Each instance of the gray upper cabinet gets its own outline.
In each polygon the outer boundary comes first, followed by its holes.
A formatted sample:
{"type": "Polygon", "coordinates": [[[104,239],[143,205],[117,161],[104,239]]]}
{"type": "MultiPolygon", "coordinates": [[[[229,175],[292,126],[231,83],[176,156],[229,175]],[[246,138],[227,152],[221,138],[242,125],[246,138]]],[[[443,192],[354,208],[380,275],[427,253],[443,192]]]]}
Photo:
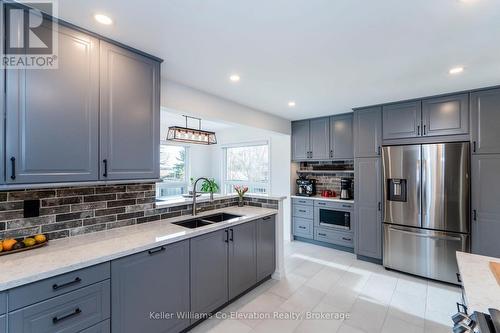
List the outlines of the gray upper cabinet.
{"type": "Polygon", "coordinates": [[[330,155],[330,146],[329,142],[330,136],[330,125],[329,118],[327,117],[325,118],[318,118],[310,120],[310,158],[316,160],[324,160],[329,159],[330,155]]]}
{"type": "Polygon", "coordinates": [[[257,226],[257,280],[259,281],[273,274],[275,270],[275,256],[276,258],[275,249],[275,216],[269,216],[261,219],[256,222],[257,226]]]}
{"type": "Polygon", "coordinates": [[[183,319],[178,318],[150,320],[150,312],[157,312],[174,313],[190,311],[190,301],[189,278],[190,274],[189,259],[189,240],[179,242],[115,260],[111,262],[112,331],[124,333],[131,332],[144,332],[153,333],[180,332],[190,324],[189,318],[183,319]]]}
{"type": "Polygon", "coordinates": [[[413,101],[411,102],[407,102],[382,106],[383,122],[383,139],[393,139],[412,138],[421,136],[421,101],[413,101]]]}
{"type": "Polygon", "coordinates": [[[352,159],[354,154],[353,149],[353,117],[352,113],[350,114],[335,116],[330,118],[330,157],[334,159],[352,159]]]}
{"type": "Polygon", "coordinates": [[[309,158],[310,144],[310,139],[309,120],[298,121],[292,122],[292,133],[291,137],[292,149],[292,160],[296,161],[305,160],[309,158]]]}
{"type": "Polygon", "coordinates": [[[466,93],[462,94],[428,99],[422,101],[422,135],[425,136],[450,135],[469,134],[469,95],[466,93]]]}
{"type": "MultiPolygon", "coordinates": [[[[5,182],[4,164],[5,158],[4,143],[5,134],[4,136],[5,122],[4,124],[5,118],[5,108],[4,110],[5,102],[5,93],[0,93],[0,153],[0,184],[4,184],[5,182]]],[[[0,24],[0,41],[0,54],[3,55],[4,53],[4,41],[3,37],[4,29],[4,25],[0,24]]],[[[5,91],[5,81],[3,77],[0,77],[0,92],[3,92],[5,91]]],[[[4,4],[0,3],[0,17],[4,18],[3,11],[3,5],[4,4]]],[[[1,333],[1,327],[0,330],[1,333]]]]}
{"type": "MultiPolygon", "coordinates": [[[[191,294],[191,310],[193,313],[206,314],[210,313],[224,304],[229,301],[228,290],[228,248],[229,230],[221,230],[190,239],[190,258],[191,272],[190,276],[191,294]]],[[[193,323],[197,320],[193,320],[193,323]]]]}
{"type": "Polygon", "coordinates": [[[256,255],[256,222],[249,222],[247,223],[241,224],[229,229],[229,299],[233,299],[251,287],[257,282],[256,255]]]}
{"type": "Polygon", "coordinates": [[[500,89],[493,89],[489,90],[475,92],[471,94],[471,140],[473,144],[473,153],[480,154],[491,154],[500,153],[500,89]]]}
{"type": "MultiPolygon", "coordinates": [[[[58,69],[10,69],[6,71],[6,179],[8,183],[32,183],[98,180],[98,151],[99,41],[83,33],[60,25],[57,32],[59,46],[58,69]]],[[[47,27],[42,29],[52,31],[47,27]]]]}
{"type": "Polygon", "coordinates": [[[495,154],[489,155],[473,155],[472,160],[472,216],[472,229],[471,233],[472,237],[472,253],[495,257],[500,257],[500,244],[498,241],[498,235],[500,235],[500,207],[499,203],[500,193],[500,179],[499,175],[500,165],[500,155],[495,154]]]}
{"type": "Polygon", "coordinates": [[[380,156],[382,143],[382,108],[378,106],[354,111],[354,151],[355,157],[373,157],[380,156]]]}
{"type": "Polygon", "coordinates": [[[382,232],[381,207],[382,200],[381,167],[381,160],[378,156],[374,158],[357,158],[355,161],[355,192],[357,196],[355,203],[356,233],[356,254],[377,259],[382,259],[382,232]]]}
{"type": "Polygon", "coordinates": [[[101,168],[100,178],[112,180],[129,179],[157,179],[159,175],[159,148],[160,138],[159,127],[160,105],[159,107],[160,89],[159,84],[160,66],[159,62],[107,42],[101,41],[100,54],[100,159],[101,168]]]}

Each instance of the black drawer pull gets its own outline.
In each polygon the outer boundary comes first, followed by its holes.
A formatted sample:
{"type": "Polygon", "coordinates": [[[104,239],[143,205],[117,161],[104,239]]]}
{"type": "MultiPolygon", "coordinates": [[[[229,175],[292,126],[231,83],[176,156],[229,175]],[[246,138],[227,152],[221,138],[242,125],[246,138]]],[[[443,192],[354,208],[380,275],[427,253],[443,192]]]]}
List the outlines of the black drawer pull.
{"type": "Polygon", "coordinates": [[[228,243],[229,241],[229,230],[226,229],[225,232],[225,238],[224,242],[228,243]]]}
{"type": "Polygon", "coordinates": [[[381,154],[381,146],[378,146],[377,154],[380,156],[381,154]]]}
{"type": "Polygon", "coordinates": [[[266,216],[268,217],[264,217],[263,220],[267,220],[271,219],[271,216],[266,216]]]}
{"type": "Polygon", "coordinates": [[[352,208],[352,206],[350,205],[342,205],[343,208],[352,208]]]}
{"type": "Polygon", "coordinates": [[[318,233],[319,236],[325,236],[326,238],[327,235],[323,233],[318,233]]]}
{"type": "Polygon", "coordinates": [[[105,159],[103,160],[104,168],[103,177],[108,177],[108,163],[107,159],[105,159]]]}
{"type": "Polygon", "coordinates": [[[420,136],[420,125],[418,125],[417,128],[417,135],[420,136]]]}
{"type": "Polygon", "coordinates": [[[151,255],[161,252],[167,249],[163,246],[160,247],[155,249],[148,250],[148,253],[151,255]]]}
{"type": "Polygon", "coordinates": [[[352,239],[350,238],[342,237],[342,240],[347,241],[352,241],[352,239]]]}
{"type": "Polygon", "coordinates": [[[54,324],[56,324],[62,321],[70,318],[74,316],[79,315],[82,311],[78,308],[76,308],[73,312],[64,316],[60,317],[54,317],[52,320],[54,324]]]}
{"type": "Polygon", "coordinates": [[[381,202],[378,202],[378,211],[381,211],[381,202]]]}
{"type": "Polygon", "coordinates": [[[457,281],[458,283],[462,283],[461,277],[460,273],[456,273],[457,281]]]}
{"type": "Polygon", "coordinates": [[[298,226],[299,229],[306,229],[306,227],[302,226],[298,226]]]}
{"type": "Polygon", "coordinates": [[[423,135],[426,135],[426,125],[423,125],[423,135]]]}
{"type": "Polygon", "coordinates": [[[316,204],[320,205],[324,205],[323,206],[327,204],[323,202],[319,202],[316,204]]]}
{"type": "Polygon", "coordinates": [[[234,230],[232,229],[230,229],[230,239],[229,240],[233,242],[234,240],[234,230]]]}
{"type": "Polygon", "coordinates": [[[72,285],[80,283],[82,281],[81,278],[77,277],[74,280],[63,284],[53,284],[52,288],[53,288],[54,291],[58,290],[62,288],[72,286],[72,285]]]}
{"type": "Polygon", "coordinates": [[[458,302],[456,303],[457,307],[457,311],[460,312],[465,313],[463,314],[468,314],[468,310],[467,306],[458,302]],[[463,311],[460,310],[462,309],[463,311]]]}
{"type": "Polygon", "coordinates": [[[306,213],[308,211],[304,210],[298,210],[299,212],[306,213]]]}
{"type": "Polygon", "coordinates": [[[10,159],[11,163],[11,175],[10,177],[13,181],[16,177],[16,166],[15,161],[16,161],[15,157],[11,157],[10,159]]]}
{"type": "Polygon", "coordinates": [[[475,154],[476,150],[476,141],[473,141],[473,151],[475,154]]]}
{"type": "Polygon", "coordinates": [[[473,211],[473,220],[476,221],[477,221],[477,211],[475,208],[473,211]]]}

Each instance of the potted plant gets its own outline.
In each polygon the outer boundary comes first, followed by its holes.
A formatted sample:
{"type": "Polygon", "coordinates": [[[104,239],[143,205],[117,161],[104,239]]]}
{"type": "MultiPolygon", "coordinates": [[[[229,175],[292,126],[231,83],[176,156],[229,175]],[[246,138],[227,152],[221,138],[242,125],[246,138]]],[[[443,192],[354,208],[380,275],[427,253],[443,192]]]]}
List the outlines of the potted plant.
{"type": "Polygon", "coordinates": [[[243,207],[244,205],[243,198],[245,194],[248,190],[248,187],[244,186],[235,185],[234,188],[237,193],[239,197],[238,205],[239,207],[243,207]]]}
{"type": "Polygon", "coordinates": [[[215,179],[211,178],[212,179],[205,180],[202,184],[201,188],[201,192],[210,193],[210,200],[213,201],[213,194],[219,191],[219,187],[217,183],[216,184],[215,179]]]}

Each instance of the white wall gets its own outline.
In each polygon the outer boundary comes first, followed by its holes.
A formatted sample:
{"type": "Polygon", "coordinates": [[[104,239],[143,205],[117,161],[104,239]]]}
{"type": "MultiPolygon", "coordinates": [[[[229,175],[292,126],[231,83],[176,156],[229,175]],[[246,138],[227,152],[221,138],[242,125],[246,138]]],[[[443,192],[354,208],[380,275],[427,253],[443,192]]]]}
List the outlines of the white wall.
{"type": "Polygon", "coordinates": [[[217,133],[218,144],[212,147],[212,174],[216,176],[218,183],[221,184],[223,160],[223,146],[244,143],[268,141],[270,145],[271,185],[271,191],[270,195],[288,197],[284,202],[284,234],[287,241],[290,237],[290,195],[290,169],[291,165],[290,162],[291,158],[290,153],[290,136],[260,129],[239,126],[234,128],[222,130],[217,133]]]}
{"type": "Polygon", "coordinates": [[[190,115],[195,115],[206,120],[216,120],[249,126],[286,134],[291,134],[291,129],[290,120],[284,119],[234,102],[190,87],[164,79],[162,80],[161,95],[161,106],[167,108],[183,112],[190,115]]]}

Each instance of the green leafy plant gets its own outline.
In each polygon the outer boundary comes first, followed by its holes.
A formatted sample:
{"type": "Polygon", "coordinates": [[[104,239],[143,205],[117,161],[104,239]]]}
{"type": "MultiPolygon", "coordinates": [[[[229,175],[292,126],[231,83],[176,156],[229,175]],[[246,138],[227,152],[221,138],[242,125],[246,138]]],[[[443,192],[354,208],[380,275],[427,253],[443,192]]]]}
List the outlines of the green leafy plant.
{"type": "Polygon", "coordinates": [[[206,179],[202,184],[201,189],[202,192],[215,193],[219,191],[219,187],[217,183],[216,184],[215,179],[212,178],[207,181],[206,179]]]}

